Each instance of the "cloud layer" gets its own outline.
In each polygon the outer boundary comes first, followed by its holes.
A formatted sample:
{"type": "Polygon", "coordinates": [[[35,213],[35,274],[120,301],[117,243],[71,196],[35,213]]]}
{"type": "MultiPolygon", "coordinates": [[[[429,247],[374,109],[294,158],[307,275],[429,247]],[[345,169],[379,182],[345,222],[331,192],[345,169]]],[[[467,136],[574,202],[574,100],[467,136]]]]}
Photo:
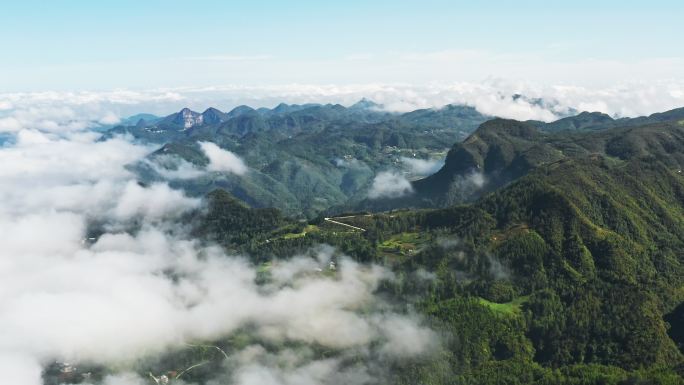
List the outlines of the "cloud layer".
{"type": "Polygon", "coordinates": [[[118,119],[142,112],[166,115],[186,107],[201,111],[210,106],[226,111],[240,104],[247,104],[256,107],[272,107],[281,102],[294,103],[338,103],[350,105],[365,97],[382,104],[390,111],[408,111],[420,108],[438,108],[448,104],[464,104],[473,106],[483,113],[508,118],[522,119],[553,120],[573,109],[599,111],[618,117],[646,115],[684,106],[684,81],[625,82],[593,87],[569,84],[547,85],[499,79],[487,79],[480,82],[456,82],[424,83],[420,85],[389,83],[375,83],[343,85],[307,84],[294,84],[267,86],[223,86],[138,90],[118,90],[98,92],[41,92],[0,94],[0,132],[16,132],[27,127],[44,131],[59,132],[78,130],[88,126],[115,124],[118,119]],[[533,102],[540,98],[546,102],[542,105],[533,102]],[[513,98],[516,93],[527,98],[513,98]]]}
{"type": "MultiPolygon", "coordinates": [[[[202,207],[202,202],[162,183],[140,186],[126,166],[140,161],[155,149],[135,144],[121,137],[99,142],[99,134],[69,127],[61,119],[56,125],[64,130],[22,127],[13,134],[14,140],[0,148],[0,282],[0,369],[5,380],[12,384],[40,385],[42,368],[55,360],[106,365],[120,370],[104,380],[107,385],[128,385],[149,382],[129,372],[139,360],[182,348],[186,342],[218,340],[248,326],[254,339],[279,343],[289,341],[304,346],[320,346],[339,353],[340,357],[321,359],[296,351],[272,351],[256,343],[229,357],[234,371],[216,374],[239,384],[264,383],[261,378],[276,384],[327,383],[324,379],[354,376],[360,384],[368,381],[371,363],[425,354],[436,346],[436,336],[415,317],[393,313],[374,293],[382,279],[391,279],[391,273],[377,266],[360,265],[324,246],[305,255],[273,263],[267,271],[271,278],[268,284],[256,284],[260,270],[244,257],[225,254],[220,248],[191,239],[179,216],[202,207]],[[368,362],[345,373],[343,356],[364,354],[368,362]],[[331,257],[338,261],[335,274],[325,274],[331,257]],[[295,361],[284,367],[280,362],[289,356],[295,361]],[[407,351],[405,335],[414,339],[407,351]]],[[[202,144],[213,170],[244,173],[247,168],[232,154],[208,142],[202,144]]]]}

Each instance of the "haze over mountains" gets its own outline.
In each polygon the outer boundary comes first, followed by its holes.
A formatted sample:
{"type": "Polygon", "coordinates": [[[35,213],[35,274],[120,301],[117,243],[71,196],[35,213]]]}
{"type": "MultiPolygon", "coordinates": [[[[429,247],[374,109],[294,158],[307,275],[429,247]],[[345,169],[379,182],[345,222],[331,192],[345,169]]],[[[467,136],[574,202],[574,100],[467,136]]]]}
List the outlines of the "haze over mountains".
{"type": "Polygon", "coordinates": [[[389,169],[405,172],[408,178],[419,177],[439,163],[453,140],[463,138],[488,118],[471,107],[451,106],[436,110],[428,109],[403,114],[384,112],[380,105],[364,99],[348,108],[340,105],[294,105],[280,104],[272,109],[253,109],[242,105],[225,114],[212,108],[201,114],[185,109],[175,114],[149,121],[142,119],[132,126],[116,127],[108,131],[104,138],[125,134],[130,135],[142,142],[164,145],[144,162],[136,166],[137,171],[148,181],[162,180],[166,171],[176,171],[180,168],[200,170],[210,163],[197,142],[210,141],[242,158],[249,167],[249,172],[239,177],[231,173],[202,175],[197,178],[171,178],[170,183],[197,194],[204,194],[218,187],[226,189],[240,199],[256,207],[277,207],[291,214],[315,215],[358,194],[365,194],[377,171],[389,169]],[[412,163],[412,159],[420,159],[424,164],[412,163]]]}
{"type": "MultiPolygon", "coordinates": [[[[205,194],[217,187],[223,188],[254,207],[276,207],[292,215],[314,216],[324,211],[330,213],[348,210],[412,207],[431,207],[470,201],[519,177],[541,164],[559,160],[565,156],[551,141],[565,141],[569,131],[594,131],[684,119],[684,110],[679,109],[644,117],[615,119],[602,113],[583,112],[551,122],[530,121],[517,125],[484,115],[469,106],[450,105],[437,109],[426,109],[403,113],[386,112],[382,106],[365,98],[348,107],[330,104],[278,105],[272,109],[239,106],[226,113],[212,107],[201,113],[185,109],[165,117],[142,117],[133,125],[123,125],[110,129],[104,137],[129,134],[139,141],[164,146],[134,168],[147,181],[165,180],[194,194],[205,194]],[[210,141],[244,160],[250,172],[238,176],[231,172],[210,175],[200,172],[211,162],[198,143],[210,141]],[[475,132],[464,144],[459,143],[475,132]],[[445,161],[444,168],[433,175],[445,161]],[[556,140],[553,133],[562,133],[556,140]]],[[[580,149],[586,153],[596,150],[580,149]]]]}

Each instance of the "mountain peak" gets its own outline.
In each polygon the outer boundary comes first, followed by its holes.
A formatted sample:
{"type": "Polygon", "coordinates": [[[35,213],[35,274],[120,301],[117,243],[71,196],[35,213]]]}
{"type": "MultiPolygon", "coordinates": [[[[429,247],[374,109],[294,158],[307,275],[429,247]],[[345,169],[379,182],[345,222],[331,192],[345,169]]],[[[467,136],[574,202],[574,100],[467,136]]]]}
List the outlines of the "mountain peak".
{"type": "Polygon", "coordinates": [[[203,117],[200,113],[193,111],[186,107],[176,113],[169,116],[164,120],[170,121],[173,124],[181,126],[186,129],[203,124],[203,117]]]}
{"type": "Polygon", "coordinates": [[[289,111],[291,106],[285,103],[281,103],[279,104],[271,110],[272,112],[277,113],[284,113],[289,111]]]}
{"type": "Polygon", "coordinates": [[[209,107],[201,114],[204,124],[217,124],[229,119],[228,115],[213,107],[209,107]]]}
{"type": "Polygon", "coordinates": [[[360,100],[351,106],[350,105],[350,109],[382,109],[384,106],[364,97],[360,100]]]}
{"type": "Polygon", "coordinates": [[[255,111],[252,107],[245,105],[241,105],[234,108],[229,112],[227,114],[228,118],[233,118],[250,112],[255,111]]]}
{"type": "Polygon", "coordinates": [[[213,107],[209,107],[202,113],[203,115],[206,114],[223,114],[223,112],[213,107]]]}

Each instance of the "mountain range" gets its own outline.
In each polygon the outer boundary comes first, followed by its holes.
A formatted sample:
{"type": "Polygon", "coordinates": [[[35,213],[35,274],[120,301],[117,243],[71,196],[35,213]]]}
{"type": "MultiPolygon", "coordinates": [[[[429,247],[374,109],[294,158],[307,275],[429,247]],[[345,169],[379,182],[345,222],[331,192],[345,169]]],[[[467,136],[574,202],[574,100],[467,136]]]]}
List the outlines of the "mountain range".
{"type": "Polygon", "coordinates": [[[444,165],[437,173],[413,182],[414,194],[365,206],[366,212],[314,219],[305,224],[279,215],[273,210],[260,215],[256,209],[249,209],[225,191],[213,191],[207,218],[199,220],[197,236],[252,256],[257,264],[303,251],[319,243],[331,244],[360,262],[372,262],[391,267],[396,278],[386,285],[384,294],[426,318],[434,329],[444,333],[443,351],[429,358],[393,366],[386,383],[477,384],[680,384],[684,375],[684,240],[684,122],[678,109],[664,114],[610,123],[611,127],[542,131],[538,123],[499,119],[488,120],[449,151],[444,165]]]}
{"type": "MultiPolygon", "coordinates": [[[[611,159],[624,159],[635,155],[647,157],[662,153],[670,153],[665,148],[680,148],[683,127],[680,122],[684,120],[684,108],[645,117],[614,119],[600,113],[581,113],[575,116],[548,123],[530,121],[524,122],[502,119],[492,119],[483,124],[465,140],[457,143],[449,150],[443,167],[434,174],[412,182],[414,194],[394,199],[386,199],[381,202],[368,199],[348,206],[346,210],[352,209],[384,210],[406,207],[440,207],[472,201],[487,193],[498,189],[540,167],[573,159],[591,156],[606,156],[611,159]]],[[[667,160],[672,167],[677,167],[681,158],[667,160]]]]}
{"type": "Polygon", "coordinates": [[[536,121],[518,122],[487,116],[468,106],[450,105],[437,109],[425,109],[404,113],[386,112],[380,104],[364,99],[349,107],[336,104],[279,105],[272,109],[239,106],[226,113],[212,107],[200,113],[186,108],[163,118],[141,115],[135,124],[117,126],[106,132],[103,138],[124,134],[132,135],[138,141],[161,146],[144,161],[131,167],[146,182],[167,180],[173,185],[200,196],[216,188],[222,188],[253,207],[276,207],[291,215],[300,215],[311,218],[323,212],[330,214],[343,211],[376,210],[410,207],[439,207],[473,200],[522,176],[538,166],[581,154],[598,153],[611,155],[617,140],[609,137],[630,133],[633,127],[684,119],[684,108],[644,117],[616,119],[598,112],[584,112],[549,123],[536,121]],[[172,177],[184,165],[198,170],[207,167],[209,160],[197,143],[210,141],[242,158],[250,170],[244,175],[196,172],[194,177],[172,177]],[[371,199],[368,194],[380,172],[388,172],[410,182],[412,193],[404,196],[387,196],[371,199]],[[597,143],[607,143],[600,149],[597,143]]]}
{"type": "MultiPolygon", "coordinates": [[[[143,184],[163,180],[191,194],[204,197],[206,205],[180,218],[194,240],[223,248],[230,255],[241,255],[258,270],[252,282],[267,293],[278,281],[272,267],[294,255],[315,255],[322,244],[333,246],[331,264],[304,274],[337,281],[335,258],[350,258],[355,263],[380,265],[390,273],[377,289],[387,308],[421,321],[439,340],[428,354],[384,361],[380,350],[379,384],[677,385],[684,383],[684,159],[684,108],[634,119],[616,119],[600,113],[582,113],[553,122],[519,121],[486,116],[467,106],[451,106],[399,114],[386,112],[367,99],[349,108],[337,105],[280,105],[273,109],[254,109],[242,106],[226,113],[211,108],[200,114],[187,109],[163,118],[144,116],[134,124],[112,128],[102,138],[125,133],[157,149],[141,162],[129,166],[143,184]],[[249,169],[246,173],[213,167],[207,141],[240,157],[249,169]],[[368,198],[380,174],[394,172],[386,182],[398,195],[368,198]],[[437,159],[419,172],[412,165],[437,159]]],[[[169,380],[211,385],[230,364],[226,359],[247,346],[257,346],[275,357],[295,350],[314,360],[332,360],[352,369],[369,353],[286,342],[281,344],[266,343],[260,334],[247,326],[235,334],[172,350],[134,364],[131,370],[140,374],[167,373],[169,380]]],[[[61,366],[55,364],[44,371],[45,384],[61,384],[61,366]]],[[[86,367],[96,381],[104,379],[109,368],[86,367]]],[[[403,342],[418,338],[399,325],[394,327],[403,342]]]]}
{"type": "Polygon", "coordinates": [[[425,109],[402,114],[385,112],[380,105],[365,99],[349,107],[330,104],[279,105],[272,109],[254,109],[241,105],[227,113],[211,108],[199,113],[186,109],[162,118],[140,120],[134,125],[118,126],[109,130],[102,138],[127,134],[139,141],[160,146],[145,162],[132,166],[145,182],[164,180],[164,169],[176,170],[180,159],[197,168],[207,167],[208,160],[197,142],[210,141],[242,158],[249,167],[249,173],[239,176],[227,173],[202,174],[195,178],[171,179],[170,183],[200,196],[215,188],[222,188],[254,207],[277,207],[289,214],[314,216],[324,210],[366,193],[376,173],[383,170],[401,170],[409,178],[421,177],[425,171],[416,172],[406,160],[415,158],[439,164],[452,143],[464,138],[489,118],[471,107],[450,105],[440,109],[425,109]]]}

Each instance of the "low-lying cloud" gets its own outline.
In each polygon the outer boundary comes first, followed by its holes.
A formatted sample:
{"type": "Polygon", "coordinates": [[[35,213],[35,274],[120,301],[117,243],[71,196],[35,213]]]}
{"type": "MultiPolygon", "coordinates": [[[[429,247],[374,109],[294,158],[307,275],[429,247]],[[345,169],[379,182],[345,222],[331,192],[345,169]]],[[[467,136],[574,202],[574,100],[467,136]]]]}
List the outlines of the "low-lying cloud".
{"type": "MultiPolygon", "coordinates": [[[[393,279],[390,272],[381,267],[359,264],[325,247],[312,251],[314,257],[306,255],[273,262],[266,272],[271,279],[266,283],[256,283],[265,270],[245,257],[226,254],[222,249],[191,238],[180,216],[202,208],[202,202],[162,183],[140,185],[128,166],[142,161],[156,149],[132,143],[121,137],[100,141],[98,135],[86,130],[54,131],[23,127],[13,135],[15,140],[0,148],[0,276],[0,368],[4,381],[14,384],[40,385],[42,370],[53,361],[105,365],[114,371],[102,382],[107,385],[126,385],[150,383],[135,372],[136,364],[149,357],[166,354],[195,341],[214,341],[246,328],[255,343],[228,356],[231,370],[215,374],[219,381],[243,384],[258,383],[292,384],[311,383],[369,383],[378,374],[379,360],[398,360],[429,353],[437,346],[436,336],[415,317],[394,312],[375,293],[382,280],[393,279]],[[336,354],[324,359],[302,353],[310,346],[322,347],[336,354]],[[298,350],[273,350],[267,346],[285,342],[298,343],[298,350]],[[350,368],[347,357],[364,357],[361,362],[350,368]],[[335,272],[328,271],[332,257],[337,263],[335,272]],[[409,350],[405,344],[408,336],[412,342],[409,350]]],[[[243,174],[247,169],[240,159],[212,143],[200,144],[210,160],[209,169],[243,174]]]]}
{"type": "Polygon", "coordinates": [[[143,160],[143,163],[151,168],[156,173],[163,178],[167,180],[178,180],[199,178],[206,174],[206,170],[199,167],[175,155],[158,155],[151,159],[147,158],[143,160]]]}
{"type": "Polygon", "coordinates": [[[424,159],[405,157],[401,157],[400,159],[409,169],[412,173],[418,176],[427,176],[433,174],[439,170],[444,164],[444,160],[430,159],[424,159]]]}
{"type": "Polygon", "coordinates": [[[377,174],[374,179],[368,194],[369,199],[390,198],[398,198],[413,193],[413,189],[411,183],[402,175],[396,172],[389,171],[385,171],[377,174]]]}
{"type": "Polygon", "coordinates": [[[233,173],[238,175],[242,175],[246,173],[248,169],[243,160],[232,152],[223,149],[211,142],[198,142],[202,150],[209,160],[209,164],[206,167],[208,171],[224,172],[233,173]]]}
{"type": "Polygon", "coordinates": [[[381,104],[389,111],[405,112],[421,108],[439,108],[448,104],[460,104],[472,106],[482,113],[494,116],[524,120],[531,119],[549,121],[565,116],[573,110],[600,111],[616,117],[631,117],[650,114],[684,106],[684,83],[676,81],[627,82],[597,87],[568,84],[540,84],[494,78],[476,82],[450,82],[426,83],[422,85],[387,83],[375,83],[340,85],[296,84],[265,86],[233,86],[191,87],[166,89],[65,92],[0,93],[0,132],[18,132],[22,127],[55,132],[61,132],[116,123],[119,119],[143,112],[166,116],[186,106],[199,111],[211,106],[227,111],[243,103],[255,107],[273,107],[280,103],[336,103],[350,105],[365,97],[381,104]]]}
{"type": "Polygon", "coordinates": [[[447,203],[454,204],[462,203],[471,199],[474,197],[478,196],[479,192],[486,186],[487,180],[486,176],[478,170],[474,169],[464,175],[458,176],[452,180],[449,186],[449,191],[447,195],[449,200],[447,203]]]}

